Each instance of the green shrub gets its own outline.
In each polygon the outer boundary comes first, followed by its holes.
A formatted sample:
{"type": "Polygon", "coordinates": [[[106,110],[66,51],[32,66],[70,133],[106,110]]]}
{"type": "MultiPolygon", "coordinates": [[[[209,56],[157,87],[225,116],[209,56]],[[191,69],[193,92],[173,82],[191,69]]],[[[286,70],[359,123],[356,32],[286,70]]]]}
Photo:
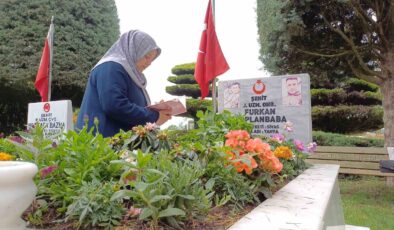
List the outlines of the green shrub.
{"type": "Polygon", "coordinates": [[[318,105],[335,105],[344,103],[344,102],[346,98],[346,93],[343,89],[337,88],[335,89],[311,89],[311,102],[313,106],[318,105]]]}
{"type": "Polygon", "coordinates": [[[384,145],[384,140],[382,139],[372,138],[368,138],[354,137],[346,135],[332,133],[319,131],[313,131],[313,141],[314,141],[320,146],[346,146],[367,147],[383,147],[384,145]]]}
{"type": "Polygon", "coordinates": [[[371,83],[361,79],[355,78],[351,78],[344,82],[344,87],[348,92],[353,91],[365,91],[378,92],[379,90],[379,86],[375,84],[371,83]]]}
{"type": "MultiPolygon", "coordinates": [[[[166,86],[166,92],[172,95],[179,96],[189,96],[193,98],[197,98],[201,96],[201,92],[198,84],[179,84],[171,86],[166,86]]],[[[211,97],[211,89],[210,89],[207,97],[211,97]]]]}
{"type": "Polygon", "coordinates": [[[110,164],[110,161],[119,159],[118,153],[113,150],[106,139],[101,135],[94,135],[85,127],[78,132],[72,131],[68,131],[61,139],[54,141],[43,138],[43,129],[38,125],[27,132],[18,132],[24,139],[26,143],[15,145],[15,150],[14,154],[21,160],[34,162],[40,170],[35,179],[38,189],[38,196],[47,198],[49,203],[52,208],[56,209],[57,214],[64,215],[81,220],[80,225],[89,225],[98,226],[116,223],[119,215],[110,207],[100,207],[103,202],[116,207],[120,207],[115,203],[110,204],[109,199],[114,192],[109,184],[115,178],[119,178],[121,174],[121,167],[110,164]],[[103,191],[95,192],[96,188],[104,189],[103,191]],[[88,201],[98,202],[98,204],[91,203],[88,201]],[[85,207],[87,211],[80,210],[85,207]]]}
{"type": "Polygon", "coordinates": [[[16,154],[14,154],[16,151],[16,147],[10,142],[6,139],[4,138],[0,138],[0,152],[3,152],[8,153],[14,155],[16,154]]]}
{"type": "Polygon", "coordinates": [[[197,83],[195,79],[194,75],[189,74],[187,75],[171,76],[167,78],[168,81],[175,84],[197,84],[197,83]]]}
{"type": "Polygon", "coordinates": [[[176,66],[172,68],[171,73],[177,75],[184,75],[189,74],[193,75],[194,73],[195,63],[186,63],[184,64],[176,65],[176,66]]]}
{"type": "Polygon", "coordinates": [[[345,104],[352,105],[382,105],[382,95],[378,92],[374,92],[366,91],[368,92],[360,91],[353,91],[348,93],[345,104]]]}
{"type": "MultiPolygon", "coordinates": [[[[114,0],[96,1],[91,0],[81,1],[46,0],[30,1],[1,0],[0,9],[0,26],[1,30],[0,35],[1,46],[0,51],[0,78],[10,82],[20,81],[34,92],[34,82],[43,49],[44,39],[47,35],[50,23],[51,16],[54,16],[55,31],[53,61],[52,100],[71,99],[74,106],[80,106],[88,75],[91,69],[119,36],[119,21],[116,6],[114,0]]],[[[14,100],[20,104],[21,109],[13,112],[23,121],[26,113],[19,113],[28,106],[25,101],[14,100]]],[[[33,102],[39,96],[36,91],[29,100],[33,102]]],[[[22,91],[20,97],[29,98],[28,92],[22,91]]],[[[7,95],[6,99],[11,99],[12,95],[7,95]]],[[[15,125],[14,130],[21,128],[15,125]]],[[[12,94],[11,90],[5,92],[12,94]]],[[[12,119],[17,122],[17,117],[12,119]]]]}
{"type": "Polygon", "coordinates": [[[346,133],[353,132],[375,130],[383,127],[383,110],[381,106],[347,106],[341,105],[339,106],[314,106],[312,109],[312,126],[314,130],[318,130],[339,133],[346,133]]]}
{"type": "Polygon", "coordinates": [[[40,101],[37,91],[29,83],[23,82],[18,82],[13,84],[9,84],[5,79],[0,79],[0,133],[2,132],[7,135],[11,134],[16,130],[24,130],[27,123],[28,103],[40,101]]]}
{"type": "Polygon", "coordinates": [[[131,189],[120,190],[114,194],[111,200],[117,200],[121,198],[127,199],[131,198],[133,202],[133,206],[142,209],[139,219],[144,220],[148,219],[152,220],[151,225],[151,229],[157,229],[159,220],[164,220],[173,227],[178,228],[187,217],[197,217],[202,214],[206,214],[211,206],[209,194],[210,190],[206,189],[201,179],[204,173],[204,169],[198,160],[173,160],[168,153],[163,151],[155,155],[138,151],[135,157],[136,164],[121,161],[113,162],[125,165],[124,179],[131,175],[135,176],[136,180],[125,183],[131,187],[131,189]]]}
{"type": "Polygon", "coordinates": [[[336,88],[334,89],[311,89],[311,98],[312,106],[323,105],[337,105],[341,104],[348,105],[382,105],[382,96],[380,92],[360,91],[352,91],[347,93],[344,89],[340,88],[336,88]]]}
{"type": "Polygon", "coordinates": [[[186,102],[186,106],[188,113],[187,111],[188,116],[194,119],[198,118],[197,117],[196,115],[199,110],[206,112],[208,109],[212,109],[212,100],[204,99],[206,100],[194,99],[187,99],[186,102]]]}
{"type": "Polygon", "coordinates": [[[103,182],[96,180],[89,182],[83,181],[82,186],[78,189],[76,194],[73,198],[72,203],[68,206],[66,214],[66,221],[71,220],[77,220],[75,228],[88,228],[89,226],[110,228],[113,226],[119,225],[125,210],[123,203],[121,201],[111,200],[111,198],[117,187],[117,183],[111,181],[107,182],[103,182]]]}

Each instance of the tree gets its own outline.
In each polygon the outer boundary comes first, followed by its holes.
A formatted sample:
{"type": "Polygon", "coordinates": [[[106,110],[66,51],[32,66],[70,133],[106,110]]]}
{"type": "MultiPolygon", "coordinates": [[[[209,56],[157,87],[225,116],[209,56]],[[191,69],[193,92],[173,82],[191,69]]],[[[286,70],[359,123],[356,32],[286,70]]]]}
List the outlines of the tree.
{"type": "MultiPolygon", "coordinates": [[[[166,79],[170,82],[176,85],[168,86],[166,88],[166,92],[172,95],[179,96],[186,96],[191,97],[186,100],[187,113],[186,116],[190,117],[196,120],[196,114],[199,109],[205,111],[208,107],[212,107],[212,100],[204,100],[198,99],[201,94],[199,86],[196,81],[194,77],[194,73],[195,63],[187,63],[174,66],[171,71],[175,76],[170,76],[166,79]]],[[[211,97],[211,91],[208,96],[211,97]]]]}
{"type": "Polygon", "coordinates": [[[394,2],[390,0],[304,0],[291,1],[269,0],[257,0],[257,8],[259,35],[261,46],[260,57],[267,69],[277,74],[293,72],[307,72],[311,74],[314,85],[324,84],[334,79],[340,79],[353,75],[365,80],[379,85],[383,96],[385,139],[385,146],[394,146],[394,88],[394,2]]]}
{"type": "MultiPolygon", "coordinates": [[[[74,106],[80,106],[89,71],[118,37],[119,33],[118,17],[114,0],[92,0],[78,1],[44,0],[19,1],[14,0],[0,0],[0,81],[5,84],[0,84],[0,91],[13,91],[22,93],[16,103],[21,103],[20,108],[27,108],[26,101],[39,101],[39,96],[34,87],[35,78],[39,64],[45,38],[48,32],[51,16],[54,16],[55,29],[52,92],[52,100],[65,99],[71,99],[74,106]]],[[[18,111],[19,120],[10,119],[10,123],[19,123],[14,128],[26,123],[25,118],[27,109],[18,111]]],[[[0,107],[9,108],[9,101],[3,97],[0,101],[0,107]]],[[[0,123],[0,129],[9,128],[8,123],[0,123]]],[[[2,116],[12,112],[7,109],[2,116]]]]}
{"type": "Polygon", "coordinates": [[[119,33],[118,17],[114,0],[63,1],[59,0],[36,0],[28,1],[2,0],[0,4],[1,20],[0,39],[2,43],[0,51],[0,59],[2,64],[0,68],[0,78],[5,78],[9,80],[27,82],[33,85],[41,56],[44,38],[46,37],[52,14],[55,18],[54,60],[53,65],[53,99],[72,99],[74,104],[80,104],[89,71],[118,37],[119,33]]]}

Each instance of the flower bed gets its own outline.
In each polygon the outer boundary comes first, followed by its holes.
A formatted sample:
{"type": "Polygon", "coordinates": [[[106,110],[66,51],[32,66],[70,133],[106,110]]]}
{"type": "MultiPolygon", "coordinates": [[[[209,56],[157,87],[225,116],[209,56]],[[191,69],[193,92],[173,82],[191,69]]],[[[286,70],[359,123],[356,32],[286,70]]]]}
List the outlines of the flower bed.
{"type": "MultiPolygon", "coordinates": [[[[78,132],[70,131],[55,141],[44,139],[42,128],[38,126],[27,132],[18,132],[19,136],[0,140],[0,152],[4,152],[3,159],[10,158],[34,162],[40,170],[35,179],[38,189],[36,200],[26,213],[25,217],[32,227],[41,228],[57,228],[61,225],[73,228],[110,228],[121,225],[139,228],[144,226],[154,229],[169,226],[180,229],[185,228],[192,229],[190,225],[202,226],[209,221],[208,214],[222,213],[227,216],[230,211],[241,213],[247,207],[258,204],[271,196],[273,191],[305,170],[307,166],[304,160],[307,152],[312,151],[315,145],[311,144],[306,147],[298,140],[286,140],[284,136],[279,134],[271,137],[250,137],[252,124],[246,122],[242,116],[236,116],[226,112],[215,114],[199,112],[198,130],[172,132],[158,129],[154,124],[135,127],[128,132],[121,132],[111,138],[104,138],[100,135],[95,135],[85,128],[78,132]]],[[[286,123],[285,130],[292,131],[291,123],[286,123]]]]}

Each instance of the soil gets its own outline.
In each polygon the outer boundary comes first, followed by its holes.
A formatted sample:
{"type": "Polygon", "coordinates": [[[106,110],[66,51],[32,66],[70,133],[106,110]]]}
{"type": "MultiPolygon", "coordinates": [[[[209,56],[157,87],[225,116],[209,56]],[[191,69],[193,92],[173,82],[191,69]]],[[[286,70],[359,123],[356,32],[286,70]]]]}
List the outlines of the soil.
{"type": "MultiPolygon", "coordinates": [[[[200,220],[195,219],[191,221],[185,222],[182,228],[189,230],[224,230],[228,228],[244,216],[255,208],[258,204],[247,205],[241,210],[235,210],[232,206],[226,205],[218,207],[212,208],[204,219],[200,220]]],[[[44,229],[59,230],[71,230],[76,229],[76,222],[68,222],[56,221],[54,224],[54,220],[61,220],[64,218],[58,215],[55,209],[49,208],[41,218],[36,218],[42,221],[40,225],[30,224],[29,228],[44,230],[44,229]]],[[[149,223],[139,220],[135,216],[134,218],[126,217],[122,222],[121,226],[114,227],[115,230],[151,230],[149,223]]],[[[28,220],[27,216],[34,211],[38,204],[34,203],[27,209],[23,215],[23,219],[28,220]]],[[[271,192],[273,194],[291,181],[287,180],[272,188],[271,192]]],[[[160,225],[158,230],[172,230],[175,228],[161,224],[160,225]]],[[[104,228],[81,228],[79,229],[94,230],[100,230],[104,228]]],[[[261,201],[265,199],[260,196],[261,201]]]]}

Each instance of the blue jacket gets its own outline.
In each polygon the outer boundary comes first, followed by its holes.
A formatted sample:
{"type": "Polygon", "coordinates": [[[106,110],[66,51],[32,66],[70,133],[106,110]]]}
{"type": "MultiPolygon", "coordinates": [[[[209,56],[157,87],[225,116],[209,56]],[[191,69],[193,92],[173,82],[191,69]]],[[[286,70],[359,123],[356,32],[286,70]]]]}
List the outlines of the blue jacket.
{"type": "Polygon", "coordinates": [[[144,125],[148,122],[156,122],[159,117],[159,112],[146,108],[147,103],[142,91],[131,79],[128,74],[122,66],[115,62],[105,62],[94,69],[90,74],[81,106],[76,126],[77,129],[82,129],[87,119],[89,130],[92,126],[95,132],[94,118],[97,118],[99,122],[98,127],[98,131],[105,137],[112,136],[122,130],[126,131],[137,125],[144,125]]]}

